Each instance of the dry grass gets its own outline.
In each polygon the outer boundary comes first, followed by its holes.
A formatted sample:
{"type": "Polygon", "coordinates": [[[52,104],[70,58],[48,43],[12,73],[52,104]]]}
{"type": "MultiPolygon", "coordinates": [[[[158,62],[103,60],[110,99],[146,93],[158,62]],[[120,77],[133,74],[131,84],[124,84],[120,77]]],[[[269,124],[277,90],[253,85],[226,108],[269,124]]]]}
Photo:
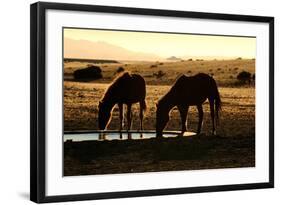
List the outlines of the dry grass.
{"type": "MultiPolygon", "coordinates": [[[[99,100],[103,94],[108,85],[108,84],[66,82],[64,82],[65,89],[64,98],[64,124],[65,130],[94,129],[98,129],[97,118],[99,100]]],[[[255,130],[255,88],[220,88],[219,91],[220,91],[223,103],[223,109],[221,115],[221,123],[218,130],[218,133],[225,136],[230,135],[253,135],[255,130]]],[[[169,86],[159,86],[147,85],[147,97],[146,99],[148,108],[145,114],[144,123],[144,129],[150,130],[154,130],[155,123],[156,101],[169,90],[169,86]]],[[[166,129],[173,130],[180,130],[180,117],[176,108],[171,113],[171,118],[166,129]]],[[[191,106],[188,117],[188,129],[195,132],[196,129],[198,117],[196,108],[191,106]]],[[[204,107],[205,114],[204,119],[203,131],[207,133],[211,131],[211,121],[209,113],[209,104],[205,102],[204,107]]],[[[116,106],[113,111],[113,117],[108,129],[118,129],[119,122],[118,113],[118,107],[116,106]]],[[[139,122],[138,113],[139,109],[137,103],[133,107],[133,129],[139,129],[139,122]]]]}
{"type": "MultiPolygon", "coordinates": [[[[191,75],[197,72],[214,73],[214,78],[220,82],[219,91],[220,91],[223,104],[223,109],[221,115],[221,122],[218,133],[224,136],[233,135],[254,135],[255,129],[255,90],[254,86],[240,87],[229,87],[237,80],[234,78],[229,78],[230,74],[234,75],[240,71],[245,70],[254,73],[255,67],[254,60],[224,60],[218,61],[215,60],[211,61],[195,61],[173,62],[123,62],[123,64],[99,64],[102,68],[104,75],[103,79],[85,83],[65,80],[64,85],[64,130],[98,129],[97,121],[98,103],[112,79],[116,76],[115,72],[118,67],[122,66],[133,73],[140,73],[145,79],[147,84],[147,95],[146,99],[148,108],[145,114],[144,123],[144,130],[155,130],[155,119],[156,103],[169,89],[179,75],[183,73],[191,75]],[[155,78],[152,73],[156,70],[161,70],[167,74],[161,79],[155,78]],[[151,65],[157,65],[157,68],[151,68],[151,65]]],[[[178,111],[175,108],[171,113],[171,119],[168,124],[166,129],[173,130],[180,130],[180,119],[178,111]]],[[[196,130],[198,118],[196,108],[191,106],[188,117],[188,129],[192,131],[196,130]]],[[[208,134],[210,130],[211,123],[207,101],[204,105],[205,113],[203,131],[208,134]]],[[[84,66],[88,63],[73,62],[65,63],[65,73],[71,73],[76,69],[84,66]]],[[[118,113],[118,109],[116,106],[113,111],[113,117],[108,129],[118,129],[119,122],[118,113]]],[[[132,129],[139,129],[138,106],[137,104],[133,106],[133,114],[134,116],[132,129]]]]}
{"type": "MultiPolygon", "coordinates": [[[[204,134],[188,139],[166,139],[161,142],[157,142],[152,139],[135,141],[126,140],[122,141],[97,141],[65,144],[64,175],[71,175],[98,174],[157,171],[186,170],[236,167],[250,167],[255,166],[255,89],[254,84],[245,86],[237,86],[236,75],[243,70],[253,73],[255,72],[255,60],[234,60],[216,61],[207,61],[161,62],[124,62],[117,64],[99,64],[103,71],[104,78],[90,82],[73,82],[72,74],[76,69],[86,67],[88,63],[75,62],[65,63],[64,100],[64,130],[98,130],[98,104],[110,82],[115,78],[118,67],[122,66],[128,71],[141,74],[145,78],[147,85],[147,109],[144,120],[144,130],[155,130],[155,121],[156,103],[170,88],[180,74],[193,75],[198,72],[211,73],[218,83],[222,101],[222,108],[220,124],[217,131],[218,136],[211,136],[211,123],[209,105],[206,101],[204,107],[204,124],[202,130],[204,134]],[[158,78],[152,74],[161,71],[165,73],[164,77],[158,78]]],[[[171,117],[166,130],[180,130],[181,120],[178,112],[175,108],[170,114],[171,117]]],[[[195,107],[191,107],[188,116],[188,131],[197,131],[198,115],[195,107]]],[[[113,117],[108,129],[118,130],[119,126],[118,107],[116,106],[113,111],[113,117]]],[[[133,105],[133,122],[132,129],[139,130],[138,105],[133,105]]]]}
{"type": "MultiPolygon", "coordinates": [[[[99,80],[95,81],[96,82],[110,83],[116,77],[116,73],[117,69],[121,66],[127,71],[134,73],[138,73],[142,75],[145,79],[148,85],[171,85],[175,80],[179,76],[183,74],[189,75],[193,75],[199,72],[203,72],[212,75],[216,80],[220,86],[232,86],[235,84],[238,73],[244,70],[254,74],[255,70],[255,60],[249,59],[247,60],[220,60],[198,61],[169,62],[128,62],[105,64],[97,64],[95,65],[100,66],[103,71],[104,78],[99,80]],[[153,74],[161,70],[167,75],[161,78],[154,77],[153,74]]],[[[90,63],[80,62],[69,62],[64,64],[65,79],[72,79],[72,74],[75,70],[86,67],[90,63]]]]}

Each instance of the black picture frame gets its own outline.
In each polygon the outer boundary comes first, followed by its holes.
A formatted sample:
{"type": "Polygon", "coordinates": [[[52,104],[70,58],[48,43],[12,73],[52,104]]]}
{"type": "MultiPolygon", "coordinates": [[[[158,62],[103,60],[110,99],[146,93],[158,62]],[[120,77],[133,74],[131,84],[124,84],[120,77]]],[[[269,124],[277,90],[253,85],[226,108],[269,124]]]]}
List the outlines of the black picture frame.
{"type": "Polygon", "coordinates": [[[74,4],[56,3],[39,2],[31,5],[30,10],[30,95],[30,181],[30,199],[35,202],[39,203],[68,201],[85,200],[91,200],[115,198],[150,196],[159,195],[180,194],[204,192],[239,190],[251,189],[270,188],[274,188],[274,18],[272,17],[210,13],[164,10],[103,6],[74,4]],[[115,13],[138,15],[176,17],[202,19],[231,20],[236,21],[259,22],[267,23],[269,27],[269,106],[269,181],[261,183],[238,184],[184,188],[178,188],[151,190],[145,190],[116,192],[81,194],[53,196],[46,196],[45,184],[46,166],[45,164],[46,160],[45,149],[46,143],[45,135],[46,131],[45,127],[46,101],[45,92],[46,84],[45,75],[46,71],[45,64],[45,42],[46,32],[45,28],[46,22],[46,13],[47,9],[74,11],[92,12],[115,13]]]}

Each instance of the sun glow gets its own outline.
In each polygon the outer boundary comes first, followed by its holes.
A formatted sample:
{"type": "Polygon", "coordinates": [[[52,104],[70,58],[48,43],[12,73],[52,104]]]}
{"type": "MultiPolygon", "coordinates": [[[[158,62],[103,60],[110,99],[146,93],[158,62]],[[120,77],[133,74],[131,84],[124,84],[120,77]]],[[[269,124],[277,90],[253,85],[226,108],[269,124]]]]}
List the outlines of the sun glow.
{"type": "Polygon", "coordinates": [[[215,59],[213,58],[224,59],[235,58],[239,57],[246,58],[255,58],[256,52],[256,37],[250,37],[222,36],[206,35],[184,34],[158,33],[152,32],[115,31],[107,30],[81,29],[72,29],[64,28],[64,57],[71,58],[99,58],[103,57],[99,53],[105,52],[107,58],[116,59],[118,53],[118,58],[131,59],[138,55],[138,58],[151,59],[165,59],[171,56],[175,56],[181,58],[197,57],[215,59]]]}

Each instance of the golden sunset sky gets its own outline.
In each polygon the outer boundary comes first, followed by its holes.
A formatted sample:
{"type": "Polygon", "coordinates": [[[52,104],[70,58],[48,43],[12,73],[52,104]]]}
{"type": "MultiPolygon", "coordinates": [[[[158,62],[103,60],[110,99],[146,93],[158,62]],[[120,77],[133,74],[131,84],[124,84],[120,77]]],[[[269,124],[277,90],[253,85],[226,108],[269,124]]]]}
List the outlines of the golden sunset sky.
{"type": "Polygon", "coordinates": [[[72,29],[64,28],[64,57],[69,58],[109,58],[113,59],[120,58],[124,58],[118,60],[157,60],[162,58],[165,59],[171,56],[175,56],[181,58],[195,57],[208,58],[235,58],[239,57],[246,58],[255,58],[256,54],[256,37],[215,36],[207,35],[181,34],[154,33],[148,32],[136,32],[118,31],[83,29],[72,29]]]}

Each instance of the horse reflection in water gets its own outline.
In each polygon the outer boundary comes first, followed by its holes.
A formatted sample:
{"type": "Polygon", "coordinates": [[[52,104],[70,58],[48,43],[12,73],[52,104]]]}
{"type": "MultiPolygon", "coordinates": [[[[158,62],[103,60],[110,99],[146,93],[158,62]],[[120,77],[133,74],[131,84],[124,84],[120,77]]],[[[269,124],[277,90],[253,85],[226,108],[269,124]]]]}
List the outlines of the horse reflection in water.
{"type": "MultiPolygon", "coordinates": [[[[110,135],[109,133],[105,133],[101,132],[103,133],[99,133],[99,140],[108,140],[108,136],[110,140],[110,135]]],[[[132,133],[125,133],[119,132],[119,139],[123,139],[123,135],[125,135],[129,140],[132,139],[132,133]]],[[[139,133],[139,138],[142,138],[143,136],[143,134],[141,133],[139,133]]],[[[126,139],[125,137],[124,139],[126,139]]],[[[111,137],[112,139],[112,136],[111,137]]]]}
{"type": "MultiPolygon", "coordinates": [[[[145,81],[143,77],[137,74],[129,74],[128,72],[124,72],[114,80],[112,84],[108,88],[99,103],[98,122],[100,130],[105,130],[109,124],[111,120],[113,107],[117,104],[119,109],[119,114],[120,124],[119,128],[120,134],[120,139],[122,139],[122,134],[121,132],[123,128],[123,105],[125,104],[127,107],[127,131],[131,130],[132,118],[132,104],[139,103],[140,130],[143,130],[143,114],[146,108],[146,104],[145,100],[146,94],[146,88],[145,81]]],[[[128,133],[128,138],[132,135],[128,133]]]]}
{"type": "Polygon", "coordinates": [[[196,75],[189,77],[183,75],[180,77],[178,79],[168,92],[168,93],[161,98],[157,103],[156,118],[156,137],[161,137],[164,129],[166,125],[169,120],[169,114],[171,110],[176,106],[179,110],[182,123],[181,131],[183,133],[187,130],[186,125],[187,115],[189,106],[197,106],[198,111],[199,115],[199,121],[197,130],[197,134],[201,133],[201,128],[203,120],[203,109],[202,104],[208,99],[210,107],[211,116],[212,122],[212,133],[215,134],[215,119],[217,123],[219,119],[219,112],[221,108],[221,101],[219,92],[215,80],[210,76],[206,74],[200,73],[196,75]]]}

